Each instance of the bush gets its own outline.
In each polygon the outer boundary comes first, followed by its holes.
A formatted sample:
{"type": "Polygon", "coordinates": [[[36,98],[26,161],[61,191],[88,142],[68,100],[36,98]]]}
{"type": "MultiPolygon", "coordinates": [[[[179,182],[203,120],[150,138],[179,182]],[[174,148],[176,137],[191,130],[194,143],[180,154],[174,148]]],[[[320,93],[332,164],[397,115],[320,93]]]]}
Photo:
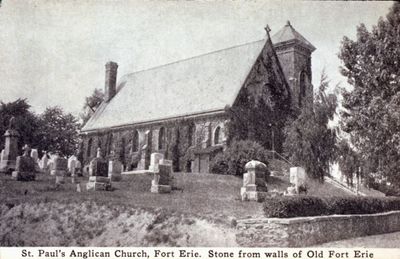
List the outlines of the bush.
{"type": "Polygon", "coordinates": [[[239,141],[233,141],[230,145],[224,152],[219,154],[215,156],[211,162],[211,173],[218,174],[225,174],[241,176],[245,171],[245,164],[252,160],[256,160],[264,163],[268,166],[268,152],[258,143],[253,141],[245,140],[239,141]]]}
{"type": "Polygon", "coordinates": [[[374,178],[370,177],[367,177],[366,179],[368,187],[379,191],[383,193],[387,196],[395,196],[400,197],[400,187],[391,185],[387,185],[389,184],[385,181],[383,181],[380,183],[376,182],[374,178]]]}
{"type": "Polygon", "coordinates": [[[338,214],[342,215],[351,214],[367,214],[378,213],[396,210],[400,210],[400,198],[395,198],[355,197],[330,197],[322,198],[310,196],[284,196],[280,197],[268,198],[264,203],[264,212],[267,217],[273,217],[286,218],[306,216],[314,216],[338,214]]]}
{"type": "Polygon", "coordinates": [[[291,217],[312,216],[320,215],[321,211],[325,210],[326,206],[323,200],[319,198],[315,197],[307,196],[285,196],[281,197],[268,198],[265,202],[264,205],[264,212],[267,217],[272,217],[287,218],[291,217]]]}

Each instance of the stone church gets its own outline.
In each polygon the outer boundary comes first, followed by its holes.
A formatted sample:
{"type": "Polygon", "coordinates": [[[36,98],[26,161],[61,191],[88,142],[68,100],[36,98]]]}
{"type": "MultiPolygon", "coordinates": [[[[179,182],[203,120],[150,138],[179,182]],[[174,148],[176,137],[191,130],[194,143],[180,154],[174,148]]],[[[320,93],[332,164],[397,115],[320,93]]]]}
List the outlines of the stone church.
{"type": "MultiPolygon", "coordinates": [[[[225,148],[230,134],[228,125],[232,119],[232,110],[245,110],[252,106],[247,99],[255,103],[261,100],[271,106],[280,105],[288,106],[292,109],[298,109],[313,92],[311,81],[311,54],[316,48],[300,34],[288,23],[270,38],[268,26],[265,39],[231,47],[125,75],[117,81],[117,64],[113,62],[106,63],[105,82],[105,99],[81,131],[82,141],[80,149],[81,157],[86,164],[96,155],[96,151],[99,146],[105,158],[112,155],[119,157],[127,170],[143,170],[148,168],[151,153],[156,152],[162,153],[171,160],[175,171],[194,172],[208,172],[211,159],[225,148]]],[[[274,130],[280,131],[282,126],[274,130]]]]}

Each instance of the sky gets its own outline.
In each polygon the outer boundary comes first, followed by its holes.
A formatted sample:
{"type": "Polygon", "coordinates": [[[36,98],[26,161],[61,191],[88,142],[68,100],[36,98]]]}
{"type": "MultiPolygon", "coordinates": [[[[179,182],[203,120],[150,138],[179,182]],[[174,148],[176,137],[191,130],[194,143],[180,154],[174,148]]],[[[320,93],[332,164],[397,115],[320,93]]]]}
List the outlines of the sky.
{"type": "Polygon", "coordinates": [[[333,86],[339,83],[346,87],[346,79],[339,74],[340,61],[337,56],[343,35],[355,39],[357,25],[364,22],[368,28],[377,23],[379,17],[386,15],[392,3],[387,1],[378,2],[304,1],[233,1],[152,1],[72,0],[68,1],[56,0],[31,1],[27,0],[3,0],[0,9],[0,101],[9,102],[26,97],[34,112],[40,113],[49,106],[59,106],[77,116],[82,109],[85,97],[90,95],[95,88],[104,88],[105,62],[114,61],[119,64],[117,79],[126,74],[164,64],[264,38],[265,34],[264,28],[268,23],[272,35],[283,27],[289,19],[292,26],[317,48],[312,56],[313,86],[318,86],[321,73],[324,68],[333,86]]]}

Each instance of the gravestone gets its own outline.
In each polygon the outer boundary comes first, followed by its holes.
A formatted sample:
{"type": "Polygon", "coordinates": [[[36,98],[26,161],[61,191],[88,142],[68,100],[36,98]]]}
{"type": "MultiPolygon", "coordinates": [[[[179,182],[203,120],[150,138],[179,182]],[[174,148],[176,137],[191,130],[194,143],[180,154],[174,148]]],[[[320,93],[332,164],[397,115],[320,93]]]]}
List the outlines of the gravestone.
{"type": "Polygon", "coordinates": [[[30,156],[35,160],[33,161],[38,161],[38,150],[36,149],[31,149],[31,151],[30,156]]]}
{"type": "Polygon", "coordinates": [[[243,186],[241,189],[241,193],[242,201],[262,201],[266,198],[268,194],[266,185],[265,176],[268,172],[267,166],[263,163],[258,161],[252,160],[245,165],[245,169],[247,173],[243,174],[243,186]]]}
{"type": "Polygon", "coordinates": [[[297,195],[296,188],[293,186],[289,186],[287,189],[287,193],[286,191],[285,195],[290,196],[292,196],[297,195]]]}
{"type": "Polygon", "coordinates": [[[17,145],[19,134],[15,129],[15,119],[16,118],[12,117],[9,122],[9,125],[7,130],[4,135],[5,139],[5,146],[4,151],[1,162],[0,163],[0,172],[6,173],[10,173],[16,169],[16,160],[18,153],[18,145],[17,145]]]}
{"type": "Polygon", "coordinates": [[[36,149],[31,149],[31,151],[30,155],[34,161],[35,165],[35,169],[38,173],[39,172],[41,171],[39,165],[38,150],[36,149]]]}
{"type": "Polygon", "coordinates": [[[172,189],[171,185],[172,171],[172,165],[171,165],[167,163],[163,164],[164,163],[160,163],[158,166],[158,171],[154,173],[154,179],[152,180],[151,191],[153,193],[170,193],[172,189]]]}
{"type": "Polygon", "coordinates": [[[2,149],[0,156],[0,163],[1,165],[1,161],[3,160],[4,153],[4,149],[2,149]]]}
{"type": "Polygon", "coordinates": [[[47,156],[46,151],[40,160],[39,165],[39,166],[42,172],[47,173],[49,172],[49,166],[48,164],[49,160],[47,156]]]}
{"type": "Polygon", "coordinates": [[[68,158],[68,172],[71,176],[75,176],[77,164],[77,157],[73,155],[68,158]]]}
{"type": "Polygon", "coordinates": [[[123,166],[121,162],[119,161],[117,155],[116,157],[114,151],[112,151],[111,154],[111,160],[109,161],[108,172],[108,177],[109,177],[111,181],[120,181],[121,179],[121,174],[123,170],[123,166]]]}
{"type": "Polygon", "coordinates": [[[159,164],[167,165],[171,166],[170,180],[170,184],[172,189],[177,188],[176,180],[173,175],[173,162],[174,161],[170,160],[164,158],[159,161],[159,164]]]}
{"type": "Polygon", "coordinates": [[[63,157],[61,157],[59,153],[56,153],[53,159],[53,168],[51,171],[51,175],[55,175],[56,177],[56,184],[60,184],[64,183],[64,178],[67,174],[68,168],[68,160],[63,157]]]}
{"type": "Polygon", "coordinates": [[[164,155],[161,153],[152,153],[150,157],[150,162],[149,171],[153,172],[157,172],[159,168],[158,169],[158,164],[159,166],[161,160],[164,159],[164,155]]]}
{"type": "Polygon", "coordinates": [[[137,167],[138,170],[145,170],[149,168],[150,163],[151,141],[151,131],[149,130],[147,130],[144,135],[144,143],[141,147],[140,145],[139,155],[140,153],[140,159],[138,164],[137,167]]]}
{"type": "Polygon", "coordinates": [[[165,164],[173,166],[173,164],[172,160],[168,160],[168,159],[163,158],[159,160],[159,164],[165,164]]]}
{"type": "Polygon", "coordinates": [[[78,176],[83,176],[82,166],[80,161],[78,160],[76,160],[76,169],[75,174],[78,176]]]}
{"type": "Polygon", "coordinates": [[[98,148],[97,153],[97,157],[93,159],[90,163],[89,168],[89,181],[86,186],[87,190],[94,190],[92,191],[101,190],[111,190],[111,181],[109,177],[108,179],[108,164],[106,160],[102,158],[100,148],[98,148]]]}
{"type": "Polygon", "coordinates": [[[121,162],[118,160],[117,159],[109,161],[108,177],[109,177],[111,181],[120,181],[121,179],[121,175],[123,167],[121,162]]]}
{"type": "Polygon", "coordinates": [[[29,155],[30,151],[30,149],[28,145],[24,145],[24,153],[22,156],[18,156],[16,162],[16,167],[15,171],[12,172],[12,178],[17,180],[18,181],[34,181],[35,179],[35,174],[36,176],[34,161],[29,155]]]}
{"type": "Polygon", "coordinates": [[[48,170],[50,173],[51,175],[51,173],[54,169],[54,160],[56,156],[56,155],[51,153],[50,156],[49,160],[48,161],[48,170]]]}
{"type": "Polygon", "coordinates": [[[307,176],[304,168],[300,167],[291,167],[290,170],[290,183],[295,186],[294,187],[298,195],[300,192],[300,188],[306,186],[307,178],[307,176]]]}

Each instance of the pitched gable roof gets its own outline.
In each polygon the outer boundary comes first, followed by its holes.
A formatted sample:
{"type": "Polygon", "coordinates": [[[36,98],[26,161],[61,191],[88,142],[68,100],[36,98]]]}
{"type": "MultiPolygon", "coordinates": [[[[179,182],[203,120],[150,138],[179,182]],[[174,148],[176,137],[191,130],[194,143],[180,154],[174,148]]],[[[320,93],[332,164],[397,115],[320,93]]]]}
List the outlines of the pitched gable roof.
{"type": "Polygon", "coordinates": [[[154,121],[207,112],[223,111],[227,105],[232,105],[253,66],[266,43],[265,39],[221,50],[157,67],[129,74],[120,79],[117,94],[107,103],[103,102],[81,131],[88,131],[154,121]]]}

